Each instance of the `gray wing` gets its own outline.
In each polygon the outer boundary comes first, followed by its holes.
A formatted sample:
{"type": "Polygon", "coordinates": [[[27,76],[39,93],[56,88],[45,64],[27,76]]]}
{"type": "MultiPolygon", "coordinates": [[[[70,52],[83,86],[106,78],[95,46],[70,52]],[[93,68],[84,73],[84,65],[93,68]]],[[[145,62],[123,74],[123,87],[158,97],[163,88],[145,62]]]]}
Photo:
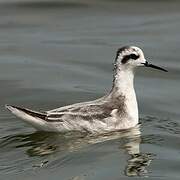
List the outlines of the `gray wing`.
{"type": "Polygon", "coordinates": [[[80,107],[70,108],[66,110],[59,111],[48,113],[46,117],[46,121],[59,122],[64,121],[69,119],[73,120],[72,119],[76,120],[77,119],[81,119],[85,120],[90,121],[94,119],[103,119],[108,117],[109,115],[110,117],[110,113],[105,111],[106,110],[102,107],[104,106],[96,105],[87,105],[89,106],[80,107]]]}
{"type": "Polygon", "coordinates": [[[111,102],[100,99],[99,101],[93,101],[84,103],[80,103],[68,106],[67,106],[53,110],[47,112],[47,116],[46,119],[47,121],[56,122],[63,122],[69,119],[75,119],[73,120],[80,119],[81,119],[89,121],[98,120],[102,120],[106,118],[111,117],[111,112],[115,109],[117,109],[117,113],[122,114],[123,109],[122,108],[122,104],[116,101],[111,102]]]}

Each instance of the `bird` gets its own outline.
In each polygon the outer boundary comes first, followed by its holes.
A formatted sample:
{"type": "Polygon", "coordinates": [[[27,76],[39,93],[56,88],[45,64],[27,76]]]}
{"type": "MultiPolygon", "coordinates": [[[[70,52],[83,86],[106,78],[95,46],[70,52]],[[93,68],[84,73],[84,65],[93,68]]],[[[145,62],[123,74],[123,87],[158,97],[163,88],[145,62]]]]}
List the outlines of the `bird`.
{"type": "Polygon", "coordinates": [[[134,88],[134,77],[137,67],[148,67],[156,69],[167,72],[167,70],[161,67],[154,65],[150,63],[145,59],[143,51],[139,47],[133,46],[123,46],[116,51],[113,73],[113,78],[112,87],[110,91],[105,95],[95,100],[68,105],[48,111],[40,112],[28,109],[23,107],[19,107],[12,105],[5,105],[5,107],[15,115],[31,125],[38,131],[59,132],[79,131],[91,133],[103,133],[115,131],[123,130],[135,127],[139,122],[138,106],[136,98],[136,94],[134,88]]]}

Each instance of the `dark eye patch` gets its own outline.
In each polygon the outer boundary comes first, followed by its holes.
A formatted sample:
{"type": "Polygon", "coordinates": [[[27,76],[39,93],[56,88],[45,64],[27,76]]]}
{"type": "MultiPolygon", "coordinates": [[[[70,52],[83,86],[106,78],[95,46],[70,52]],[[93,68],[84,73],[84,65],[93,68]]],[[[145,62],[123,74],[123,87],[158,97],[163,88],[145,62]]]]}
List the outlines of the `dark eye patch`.
{"type": "Polygon", "coordinates": [[[134,54],[130,54],[129,57],[130,59],[134,59],[135,60],[139,58],[139,55],[134,54]]]}
{"type": "Polygon", "coordinates": [[[139,58],[139,55],[133,54],[128,55],[124,56],[121,62],[124,64],[130,59],[134,59],[135,60],[139,58]]]}

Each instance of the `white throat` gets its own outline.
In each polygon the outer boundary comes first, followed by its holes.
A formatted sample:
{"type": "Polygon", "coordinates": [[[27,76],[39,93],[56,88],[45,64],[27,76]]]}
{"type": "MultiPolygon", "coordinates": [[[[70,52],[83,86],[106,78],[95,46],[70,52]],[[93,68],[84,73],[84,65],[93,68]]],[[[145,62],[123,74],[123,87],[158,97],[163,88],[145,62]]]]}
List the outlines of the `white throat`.
{"type": "Polygon", "coordinates": [[[138,108],[135,91],[134,88],[134,70],[132,69],[128,69],[124,68],[120,69],[118,68],[115,73],[113,83],[113,87],[111,93],[109,94],[115,97],[122,96],[126,97],[125,98],[125,103],[128,120],[132,122],[133,124],[137,124],[138,122],[138,108]]]}
{"type": "Polygon", "coordinates": [[[134,91],[134,82],[133,84],[134,78],[134,70],[132,69],[126,69],[124,68],[120,69],[118,68],[115,73],[114,78],[113,84],[113,88],[115,88],[116,92],[122,94],[120,95],[125,95],[125,96],[129,94],[129,92],[134,91]]]}

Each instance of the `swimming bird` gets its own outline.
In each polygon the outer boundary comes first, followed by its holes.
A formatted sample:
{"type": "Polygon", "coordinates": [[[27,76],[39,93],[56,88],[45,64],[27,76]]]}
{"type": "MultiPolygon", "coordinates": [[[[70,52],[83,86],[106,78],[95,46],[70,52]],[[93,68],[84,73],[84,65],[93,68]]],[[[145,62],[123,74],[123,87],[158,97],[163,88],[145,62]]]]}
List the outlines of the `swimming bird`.
{"type": "Polygon", "coordinates": [[[167,70],[149,63],[145,58],[143,52],[140,48],[133,46],[125,46],[118,49],[116,53],[114,68],[113,80],[112,87],[109,93],[102,97],[92,101],[77,103],[70,105],[43,112],[39,112],[35,111],[25,108],[8,105],[5,107],[18,117],[23,119],[26,122],[30,124],[35,128],[40,131],[58,132],[77,131],[84,131],[92,133],[101,133],[132,128],[138,124],[138,108],[134,86],[133,80],[136,67],[149,67],[161,70],[167,72],[167,70]]]}

